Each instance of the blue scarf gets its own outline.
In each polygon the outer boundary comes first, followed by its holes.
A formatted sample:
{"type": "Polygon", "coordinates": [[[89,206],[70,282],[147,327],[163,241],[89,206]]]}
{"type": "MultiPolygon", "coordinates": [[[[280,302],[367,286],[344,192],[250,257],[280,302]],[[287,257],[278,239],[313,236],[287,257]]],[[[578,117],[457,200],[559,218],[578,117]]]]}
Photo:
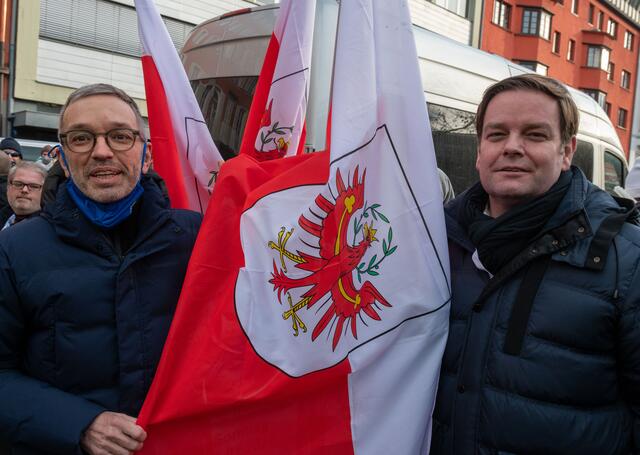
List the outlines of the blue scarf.
{"type": "MultiPolygon", "coordinates": [[[[118,225],[131,215],[134,205],[142,195],[144,190],[140,182],[147,144],[145,143],[143,149],[142,157],[141,174],[134,188],[129,195],[122,199],[111,203],[102,203],[91,200],[83,193],[79,189],[74,182],[71,174],[69,171],[69,178],[66,184],[68,193],[80,210],[92,223],[104,228],[108,229],[118,225]]],[[[60,147],[60,153],[67,169],[69,169],[65,156],[60,147]]]]}

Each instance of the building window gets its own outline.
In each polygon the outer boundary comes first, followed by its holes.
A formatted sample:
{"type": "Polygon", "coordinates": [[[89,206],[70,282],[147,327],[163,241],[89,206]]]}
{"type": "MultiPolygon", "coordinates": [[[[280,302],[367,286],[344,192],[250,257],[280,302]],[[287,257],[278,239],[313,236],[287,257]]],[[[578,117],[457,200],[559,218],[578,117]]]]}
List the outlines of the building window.
{"type": "Polygon", "coordinates": [[[586,66],[593,68],[599,68],[607,72],[609,61],[609,56],[610,52],[607,48],[598,46],[588,45],[587,54],[587,59],[586,66]]]}
{"type": "Polygon", "coordinates": [[[548,40],[550,36],[551,16],[548,12],[539,9],[525,8],[523,9],[522,28],[521,30],[522,34],[537,35],[548,40]]]}
{"type": "Polygon", "coordinates": [[[618,115],[617,126],[621,128],[626,128],[627,119],[628,111],[622,108],[618,108],[618,115]]]}
{"type": "Polygon", "coordinates": [[[583,89],[583,93],[584,92],[591,97],[604,109],[606,109],[606,93],[599,90],[593,89],[583,89]]]}
{"type": "Polygon", "coordinates": [[[617,22],[611,19],[608,19],[607,26],[607,34],[614,38],[616,38],[617,32],[617,22]]]}
{"type": "Polygon", "coordinates": [[[627,32],[625,29],[624,40],[623,44],[625,49],[632,50],[633,48],[633,42],[634,38],[633,34],[628,31],[627,32]]]}
{"type": "Polygon", "coordinates": [[[560,32],[556,31],[555,30],[553,34],[552,45],[552,52],[558,54],[560,53],[560,48],[561,36],[560,32]]]}
{"type": "Polygon", "coordinates": [[[607,79],[610,81],[614,81],[615,64],[613,62],[609,62],[608,66],[607,67],[607,79]]]}
{"type": "MultiPolygon", "coordinates": [[[[82,2],[65,0],[40,0],[40,26],[39,37],[47,39],[51,39],[67,43],[136,57],[140,57],[142,52],[139,38],[136,13],[133,7],[105,0],[83,0],[82,2]]],[[[175,47],[181,50],[189,32],[193,29],[193,25],[173,19],[162,17],[175,47]]]]}
{"type": "Polygon", "coordinates": [[[511,6],[504,2],[500,0],[494,0],[494,7],[492,21],[495,24],[506,29],[509,29],[510,18],[511,14],[511,6]]]}
{"type": "Polygon", "coordinates": [[[571,3],[571,11],[574,15],[578,15],[579,1],[580,0],[572,0],[571,3]]]}
{"type": "Polygon", "coordinates": [[[466,17],[467,11],[467,0],[429,0],[432,2],[439,6],[440,6],[460,16],[466,17]]]}
{"type": "Polygon", "coordinates": [[[609,116],[610,118],[611,114],[611,103],[607,102],[605,102],[605,107],[604,109],[608,117],[609,116]]]}
{"type": "Polygon", "coordinates": [[[598,12],[598,17],[596,26],[597,30],[601,30],[600,31],[603,29],[604,19],[604,13],[601,11],[598,12]]]}
{"type": "Polygon", "coordinates": [[[625,89],[629,89],[630,87],[631,73],[625,70],[622,70],[621,75],[621,86],[625,89]]]}
{"type": "Polygon", "coordinates": [[[575,40],[570,39],[568,42],[567,59],[568,60],[573,62],[574,61],[575,53],[575,44],[576,44],[575,40]]]}
{"type": "Polygon", "coordinates": [[[522,66],[530,70],[542,75],[546,76],[548,72],[548,66],[538,62],[534,61],[517,60],[516,62],[522,66]]]}
{"type": "Polygon", "coordinates": [[[594,24],[595,6],[592,4],[589,5],[588,16],[588,23],[590,24],[594,24]]]}

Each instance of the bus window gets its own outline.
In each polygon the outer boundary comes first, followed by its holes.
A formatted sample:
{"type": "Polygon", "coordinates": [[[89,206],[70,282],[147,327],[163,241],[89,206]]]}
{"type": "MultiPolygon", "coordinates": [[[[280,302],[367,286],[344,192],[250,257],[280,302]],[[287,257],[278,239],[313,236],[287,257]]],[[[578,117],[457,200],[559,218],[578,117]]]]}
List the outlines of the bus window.
{"type": "Polygon", "coordinates": [[[203,79],[190,82],[204,117],[215,143],[224,159],[229,159],[238,153],[248,114],[258,78],[254,76],[248,77],[234,77],[203,79]]]}
{"type": "Polygon", "coordinates": [[[433,104],[428,104],[429,117],[432,130],[437,163],[439,168],[447,174],[457,195],[479,180],[475,165],[476,157],[477,139],[475,131],[475,114],[473,113],[433,104]]]}
{"type": "Polygon", "coordinates": [[[577,143],[576,151],[572,160],[572,164],[580,168],[583,172],[589,181],[593,181],[594,150],[593,144],[582,140],[578,140],[577,143]]]}
{"type": "Polygon", "coordinates": [[[609,151],[605,151],[605,191],[612,193],[615,187],[618,186],[624,187],[625,173],[625,169],[622,161],[609,151]]]}

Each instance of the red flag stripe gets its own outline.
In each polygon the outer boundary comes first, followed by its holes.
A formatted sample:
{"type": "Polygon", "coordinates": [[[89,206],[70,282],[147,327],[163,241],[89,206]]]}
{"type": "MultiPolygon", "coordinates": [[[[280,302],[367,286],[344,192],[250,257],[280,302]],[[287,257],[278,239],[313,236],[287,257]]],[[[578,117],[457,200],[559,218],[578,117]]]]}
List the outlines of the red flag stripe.
{"type": "Polygon", "coordinates": [[[247,154],[251,156],[255,156],[255,142],[261,126],[261,120],[265,110],[268,98],[273,76],[277,62],[280,46],[276,36],[272,34],[258,80],[248,116],[244,133],[240,149],[240,154],[247,154]]]}
{"type": "Polygon", "coordinates": [[[154,156],[154,168],[166,183],[170,198],[172,207],[177,208],[190,208],[186,191],[181,162],[178,153],[166,96],[163,84],[154,62],[151,56],[143,55],[142,60],[149,126],[152,146],[152,156],[154,156]]]}
{"type": "Polygon", "coordinates": [[[156,376],[138,421],[149,433],[141,454],[188,453],[262,454],[313,453],[353,454],[348,375],[351,370],[347,360],[334,367],[298,378],[289,377],[257,355],[238,322],[234,305],[235,283],[239,268],[244,265],[239,226],[243,210],[262,195],[300,183],[317,184],[326,181],[328,173],[328,154],[318,153],[259,163],[248,155],[238,156],[223,166],[194,250],[178,307],[156,376]]]}

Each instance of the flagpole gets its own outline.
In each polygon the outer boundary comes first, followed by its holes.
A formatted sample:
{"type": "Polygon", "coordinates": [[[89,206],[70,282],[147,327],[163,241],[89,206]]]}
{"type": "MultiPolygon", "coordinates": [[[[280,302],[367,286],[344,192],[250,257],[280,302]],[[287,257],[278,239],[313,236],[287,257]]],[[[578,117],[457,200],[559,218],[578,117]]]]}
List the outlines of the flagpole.
{"type": "Polygon", "coordinates": [[[341,0],[335,0],[338,4],[338,12],[336,24],[336,37],[334,43],[333,60],[331,77],[329,99],[329,107],[327,115],[326,137],[325,140],[325,150],[329,151],[331,146],[331,127],[332,109],[332,105],[334,85],[335,70],[336,56],[336,51],[339,37],[338,33],[339,33],[340,14],[342,9],[341,0]]]}

